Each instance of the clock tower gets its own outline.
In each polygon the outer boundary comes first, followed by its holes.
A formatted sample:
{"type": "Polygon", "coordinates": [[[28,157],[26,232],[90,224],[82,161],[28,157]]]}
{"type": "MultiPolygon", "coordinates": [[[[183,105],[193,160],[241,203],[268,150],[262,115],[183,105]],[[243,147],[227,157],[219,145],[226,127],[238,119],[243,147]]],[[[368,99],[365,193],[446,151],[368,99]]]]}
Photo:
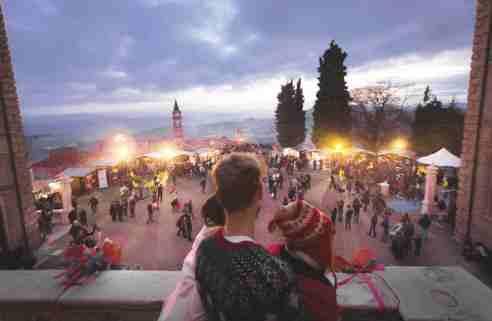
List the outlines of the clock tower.
{"type": "Polygon", "coordinates": [[[184,138],[182,126],[182,115],[176,100],[175,99],[172,115],[172,122],[174,138],[177,139],[182,139],[184,138]]]}

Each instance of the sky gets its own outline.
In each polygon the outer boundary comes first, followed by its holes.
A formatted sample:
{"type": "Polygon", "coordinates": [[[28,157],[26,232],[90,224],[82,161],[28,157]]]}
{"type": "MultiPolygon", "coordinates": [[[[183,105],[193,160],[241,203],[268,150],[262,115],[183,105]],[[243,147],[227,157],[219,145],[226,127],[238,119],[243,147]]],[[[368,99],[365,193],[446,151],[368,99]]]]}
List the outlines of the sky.
{"type": "Polygon", "coordinates": [[[4,0],[3,5],[22,110],[25,115],[85,113],[148,113],[171,109],[175,98],[186,112],[209,111],[238,112],[250,115],[271,115],[276,105],[276,97],[282,82],[302,76],[306,97],[305,110],[313,106],[316,92],[318,60],[333,39],[347,52],[347,80],[350,89],[388,81],[409,86],[402,95],[415,99],[426,85],[431,85],[433,92],[444,101],[454,98],[466,103],[474,19],[474,0],[382,0],[372,1],[350,0],[339,1],[315,0],[242,0],[4,0]]]}

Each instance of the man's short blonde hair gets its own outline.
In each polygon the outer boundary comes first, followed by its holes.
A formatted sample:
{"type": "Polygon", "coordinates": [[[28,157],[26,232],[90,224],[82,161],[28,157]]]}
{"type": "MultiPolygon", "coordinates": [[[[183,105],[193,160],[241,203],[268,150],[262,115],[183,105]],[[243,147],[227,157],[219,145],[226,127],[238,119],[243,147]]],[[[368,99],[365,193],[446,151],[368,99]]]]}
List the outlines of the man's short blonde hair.
{"type": "Polygon", "coordinates": [[[219,201],[226,211],[229,213],[245,209],[251,206],[256,194],[261,187],[261,181],[265,171],[264,164],[254,154],[244,153],[233,153],[226,156],[214,166],[212,175],[216,185],[216,194],[219,201]]]}

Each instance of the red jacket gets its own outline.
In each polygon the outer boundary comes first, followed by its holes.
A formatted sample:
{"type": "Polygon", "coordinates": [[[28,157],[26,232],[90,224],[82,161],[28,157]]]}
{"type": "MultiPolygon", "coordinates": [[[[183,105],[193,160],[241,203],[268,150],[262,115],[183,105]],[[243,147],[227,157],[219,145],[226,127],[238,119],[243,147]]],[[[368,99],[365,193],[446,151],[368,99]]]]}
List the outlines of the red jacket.
{"type": "Polygon", "coordinates": [[[268,251],[273,255],[288,263],[290,267],[296,275],[299,289],[303,296],[305,306],[307,311],[315,321],[337,321],[339,318],[339,309],[337,304],[336,289],[324,275],[324,271],[320,271],[312,267],[299,258],[295,257],[288,253],[283,245],[277,244],[268,246],[268,251]]]}

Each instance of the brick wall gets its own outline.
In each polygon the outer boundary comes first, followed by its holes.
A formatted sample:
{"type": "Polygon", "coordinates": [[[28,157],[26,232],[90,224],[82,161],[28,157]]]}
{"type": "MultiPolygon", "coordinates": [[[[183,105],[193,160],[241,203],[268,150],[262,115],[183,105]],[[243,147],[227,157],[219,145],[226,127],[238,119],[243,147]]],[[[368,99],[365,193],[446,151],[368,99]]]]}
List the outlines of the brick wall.
{"type": "Polygon", "coordinates": [[[0,88],[4,104],[0,105],[0,204],[4,214],[4,221],[3,231],[7,237],[9,249],[23,244],[24,236],[21,215],[23,215],[25,220],[27,233],[34,246],[37,240],[35,233],[37,229],[33,208],[32,189],[32,184],[27,161],[27,152],[25,147],[23,127],[10,53],[2,8],[0,7],[0,88]]]}
{"type": "Polygon", "coordinates": [[[469,83],[468,102],[468,108],[466,113],[462,155],[461,156],[463,164],[459,174],[460,180],[460,187],[458,195],[458,209],[456,231],[458,238],[462,240],[466,238],[470,209],[471,211],[471,223],[470,234],[473,241],[481,241],[492,247],[492,133],[492,72],[491,55],[487,56],[487,46],[491,39],[491,19],[490,10],[492,5],[489,0],[476,0],[476,12],[475,29],[473,43],[473,51],[469,83]],[[477,134],[479,139],[476,145],[477,134]],[[481,113],[481,104],[483,108],[481,113]]]}

